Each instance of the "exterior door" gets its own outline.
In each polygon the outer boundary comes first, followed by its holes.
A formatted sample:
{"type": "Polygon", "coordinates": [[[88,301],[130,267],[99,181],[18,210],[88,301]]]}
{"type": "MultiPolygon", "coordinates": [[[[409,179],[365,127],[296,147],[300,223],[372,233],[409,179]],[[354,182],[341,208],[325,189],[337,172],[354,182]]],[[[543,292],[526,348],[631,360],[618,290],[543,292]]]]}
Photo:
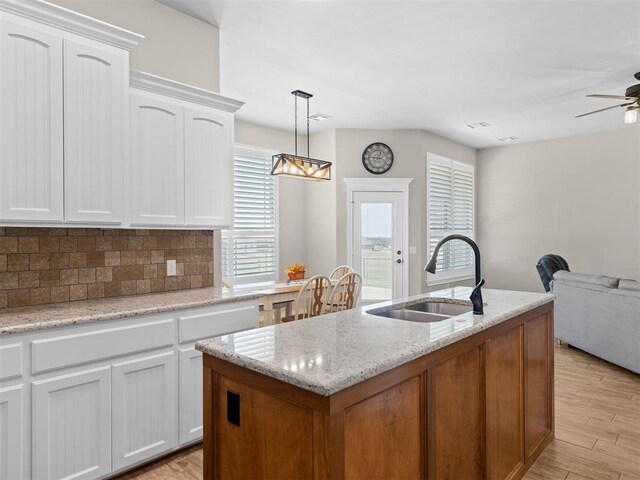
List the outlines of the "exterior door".
{"type": "Polygon", "coordinates": [[[404,282],[405,256],[406,252],[403,251],[404,239],[404,197],[402,192],[357,192],[353,192],[352,236],[352,266],[362,275],[363,283],[361,297],[362,303],[372,303],[403,297],[405,288],[404,282]]]}

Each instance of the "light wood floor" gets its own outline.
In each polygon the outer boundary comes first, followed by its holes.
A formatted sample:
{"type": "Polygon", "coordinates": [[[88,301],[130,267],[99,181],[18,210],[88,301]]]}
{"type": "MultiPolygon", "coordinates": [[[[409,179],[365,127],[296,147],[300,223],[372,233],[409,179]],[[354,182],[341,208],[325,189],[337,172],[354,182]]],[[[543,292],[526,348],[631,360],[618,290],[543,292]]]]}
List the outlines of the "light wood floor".
{"type": "MultiPolygon", "coordinates": [[[[581,351],[557,345],[555,352],[555,397],[556,431],[554,439],[525,476],[523,480],[640,480],[640,376],[610,364],[581,351]]],[[[202,469],[202,445],[196,445],[137,470],[122,475],[117,479],[156,480],[164,479],[187,480],[200,480],[202,469]]]]}

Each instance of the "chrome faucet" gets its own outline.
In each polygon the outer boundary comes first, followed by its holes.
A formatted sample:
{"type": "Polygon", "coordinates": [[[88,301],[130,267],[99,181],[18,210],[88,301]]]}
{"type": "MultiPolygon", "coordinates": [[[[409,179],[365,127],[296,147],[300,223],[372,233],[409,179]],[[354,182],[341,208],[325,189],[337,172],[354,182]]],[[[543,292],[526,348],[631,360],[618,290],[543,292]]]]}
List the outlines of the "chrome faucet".
{"type": "Polygon", "coordinates": [[[428,263],[425,267],[425,271],[435,274],[436,270],[437,258],[440,248],[446,243],[452,240],[460,240],[465,242],[470,245],[473,250],[475,258],[475,286],[470,296],[473,307],[473,314],[478,315],[483,315],[483,302],[481,288],[485,282],[481,277],[481,258],[478,246],[473,240],[466,236],[457,234],[453,234],[446,237],[439,242],[434,249],[432,256],[428,263]]]}

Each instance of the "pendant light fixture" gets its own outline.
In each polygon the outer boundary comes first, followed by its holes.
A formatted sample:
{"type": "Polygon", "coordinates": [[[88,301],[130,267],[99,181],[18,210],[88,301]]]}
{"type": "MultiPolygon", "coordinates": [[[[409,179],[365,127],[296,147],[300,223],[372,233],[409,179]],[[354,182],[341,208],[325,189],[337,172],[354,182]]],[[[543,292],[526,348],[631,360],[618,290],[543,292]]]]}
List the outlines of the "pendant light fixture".
{"type": "Polygon", "coordinates": [[[290,177],[317,180],[330,180],[331,176],[331,162],[327,161],[309,158],[309,99],[314,95],[298,90],[291,92],[295,99],[295,154],[280,153],[272,157],[272,175],[281,175],[290,177]],[[298,156],[298,107],[297,105],[298,97],[306,99],[307,105],[307,157],[302,156],[298,156]]]}

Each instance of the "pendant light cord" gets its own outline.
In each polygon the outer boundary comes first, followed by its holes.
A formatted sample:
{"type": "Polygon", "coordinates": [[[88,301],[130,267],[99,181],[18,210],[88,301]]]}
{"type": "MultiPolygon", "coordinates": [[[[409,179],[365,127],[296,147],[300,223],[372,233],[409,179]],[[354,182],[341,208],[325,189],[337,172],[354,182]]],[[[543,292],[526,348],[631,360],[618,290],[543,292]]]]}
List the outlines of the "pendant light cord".
{"type": "Polygon", "coordinates": [[[298,120],[297,117],[297,95],[294,95],[295,115],[295,156],[297,156],[297,135],[298,137],[297,129],[298,123],[297,125],[298,120]]]}
{"type": "Polygon", "coordinates": [[[309,125],[310,120],[309,117],[310,112],[309,111],[309,99],[307,96],[307,157],[310,158],[310,150],[309,146],[310,144],[309,125]]]}

